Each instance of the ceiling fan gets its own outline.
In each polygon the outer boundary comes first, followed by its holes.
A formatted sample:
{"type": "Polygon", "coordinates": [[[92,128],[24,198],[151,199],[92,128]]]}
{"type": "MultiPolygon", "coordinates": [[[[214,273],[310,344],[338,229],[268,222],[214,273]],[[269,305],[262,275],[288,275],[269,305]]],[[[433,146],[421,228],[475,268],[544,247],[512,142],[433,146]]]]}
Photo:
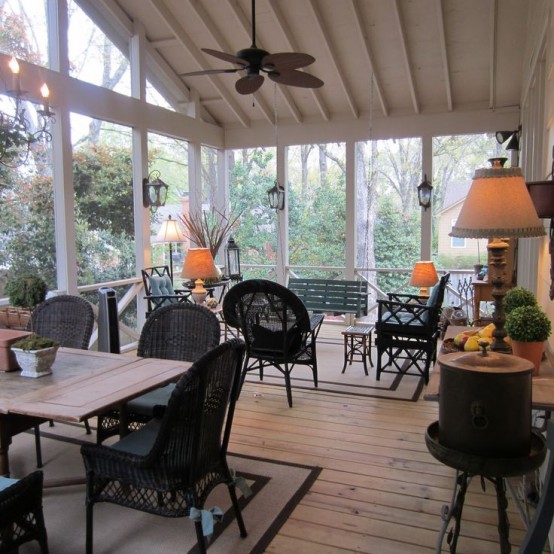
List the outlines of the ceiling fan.
{"type": "Polygon", "coordinates": [[[293,52],[280,53],[272,54],[256,46],[255,33],[255,0],[252,0],[252,45],[248,48],[240,50],[234,55],[202,47],[202,51],[219,59],[239,66],[231,69],[215,69],[192,72],[181,75],[185,77],[226,73],[247,72],[235,84],[235,88],[238,93],[244,95],[251,94],[257,91],[263,83],[265,77],[260,73],[264,73],[274,82],[284,85],[308,88],[319,88],[325,83],[312,75],[297,70],[313,63],[316,59],[308,54],[293,52]]]}

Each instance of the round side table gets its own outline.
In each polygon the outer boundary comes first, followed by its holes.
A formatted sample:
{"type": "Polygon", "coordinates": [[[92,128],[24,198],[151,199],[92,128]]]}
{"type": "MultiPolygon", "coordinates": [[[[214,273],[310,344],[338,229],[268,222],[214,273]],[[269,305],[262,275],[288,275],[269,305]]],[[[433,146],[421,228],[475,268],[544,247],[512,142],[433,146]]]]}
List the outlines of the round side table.
{"type": "Polygon", "coordinates": [[[508,458],[496,458],[464,453],[441,445],[438,440],[439,430],[438,421],[428,427],[425,437],[426,444],[428,449],[435,459],[457,471],[451,505],[444,507],[441,515],[443,522],[436,546],[436,552],[441,553],[443,540],[451,520],[454,519],[454,527],[448,533],[447,541],[450,547],[451,554],[455,554],[461,526],[461,517],[467,488],[473,476],[480,476],[483,486],[485,480],[490,481],[495,487],[497,499],[498,521],[498,528],[501,554],[508,554],[512,551],[509,539],[509,523],[506,511],[507,505],[505,478],[523,475],[537,469],[544,461],[547,449],[544,437],[537,432],[533,431],[531,437],[531,449],[527,456],[508,458]]]}

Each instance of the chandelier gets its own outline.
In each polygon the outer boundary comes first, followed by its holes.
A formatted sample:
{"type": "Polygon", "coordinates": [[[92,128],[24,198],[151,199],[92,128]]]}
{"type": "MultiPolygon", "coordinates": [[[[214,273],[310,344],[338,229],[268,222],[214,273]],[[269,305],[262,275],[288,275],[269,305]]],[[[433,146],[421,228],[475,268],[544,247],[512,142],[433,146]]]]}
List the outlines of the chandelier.
{"type": "Polygon", "coordinates": [[[50,109],[48,87],[45,82],[39,90],[44,104],[41,109],[36,110],[36,121],[30,121],[26,112],[25,91],[21,89],[20,78],[20,67],[17,59],[13,56],[8,65],[12,74],[12,88],[6,91],[6,95],[14,99],[14,109],[12,115],[0,109],[0,164],[10,168],[14,168],[26,163],[32,144],[39,142],[50,142],[52,138],[49,128],[55,114],[50,109]]]}

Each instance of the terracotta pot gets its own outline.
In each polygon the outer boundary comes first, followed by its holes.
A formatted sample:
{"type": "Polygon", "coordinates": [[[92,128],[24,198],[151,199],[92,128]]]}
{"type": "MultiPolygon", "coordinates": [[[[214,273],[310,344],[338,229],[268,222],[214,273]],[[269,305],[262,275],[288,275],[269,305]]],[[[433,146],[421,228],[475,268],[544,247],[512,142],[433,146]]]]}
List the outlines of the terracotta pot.
{"type": "Polygon", "coordinates": [[[544,341],[528,342],[523,342],[512,340],[512,351],[514,355],[526,359],[533,363],[535,368],[533,372],[533,376],[537,376],[539,373],[540,365],[544,351],[545,345],[544,341]]]}

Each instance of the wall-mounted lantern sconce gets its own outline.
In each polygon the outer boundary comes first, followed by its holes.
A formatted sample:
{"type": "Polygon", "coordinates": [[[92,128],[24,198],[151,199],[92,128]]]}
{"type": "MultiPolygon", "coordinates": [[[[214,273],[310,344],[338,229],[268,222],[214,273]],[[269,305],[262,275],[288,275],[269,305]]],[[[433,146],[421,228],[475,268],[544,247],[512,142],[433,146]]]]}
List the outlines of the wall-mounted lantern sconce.
{"type": "Polygon", "coordinates": [[[427,178],[426,173],[424,176],[424,181],[417,187],[418,191],[418,197],[419,205],[425,209],[425,210],[431,206],[432,194],[433,187],[427,178]]]}
{"type": "Polygon", "coordinates": [[[512,131],[499,131],[495,134],[498,144],[502,144],[506,143],[505,150],[510,152],[510,165],[514,167],[518,166],[519,160],[519,152],[520,148],[519,139],[521,131],[521,125],[516,130],[512,131]]]}
{"type": "Polygon", "coordinates": [[[270,208],[277,210],[283,210],[285,201],[285,190],[276,180],[273,187],[267,191],[269,203],[270,208]]]}
{"type": "Polygon", "coordinates": [[[154,170],[147,176],[149,177],[143,179],[143,204],[145,208],[150,208],[151,212],[155,212],[157,208],[165,205],[167,199],[168,185],[160,179],[160,171],[154,170]]]}

